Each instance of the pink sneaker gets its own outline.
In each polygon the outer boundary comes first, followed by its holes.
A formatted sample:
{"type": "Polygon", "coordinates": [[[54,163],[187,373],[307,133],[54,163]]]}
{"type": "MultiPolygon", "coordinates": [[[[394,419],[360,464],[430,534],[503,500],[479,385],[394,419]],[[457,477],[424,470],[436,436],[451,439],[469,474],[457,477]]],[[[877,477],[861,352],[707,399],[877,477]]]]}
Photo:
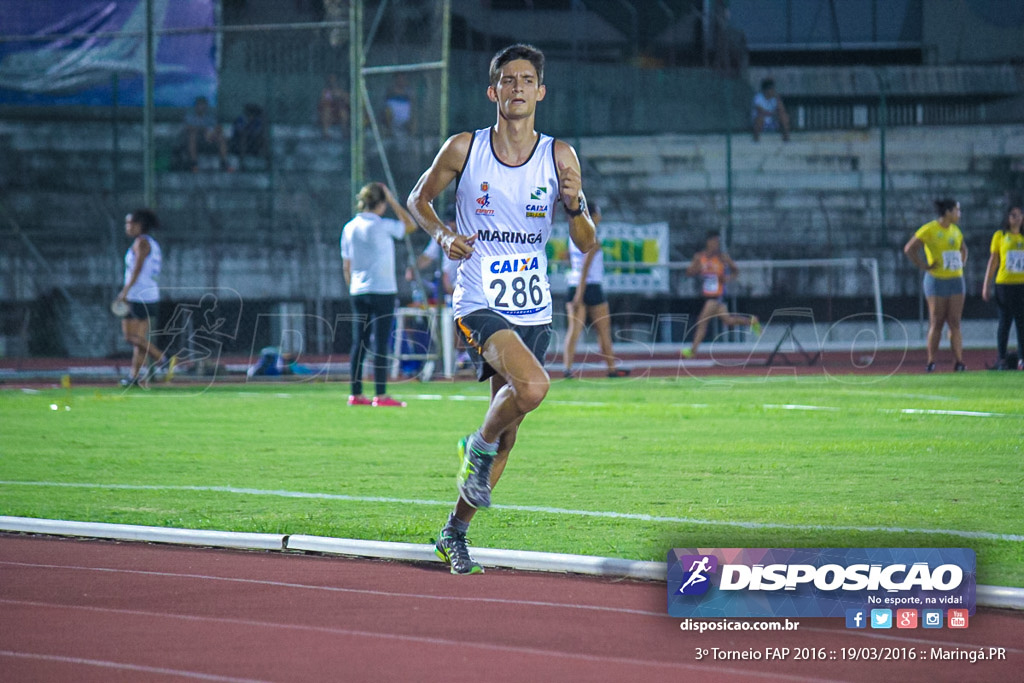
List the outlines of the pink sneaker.
{"type": "Polygon", "coordinates": [[[375,402],[363,395],[350,395],[348,399],[348,405],[353,406],[370,405],[375,402]]]}
{"type": "Polygon", "coordinates": [[[406,403],[395,400],[387,396],[378,396],[373,398],[372,403],[373,407],[406,407],[406,403]]]}

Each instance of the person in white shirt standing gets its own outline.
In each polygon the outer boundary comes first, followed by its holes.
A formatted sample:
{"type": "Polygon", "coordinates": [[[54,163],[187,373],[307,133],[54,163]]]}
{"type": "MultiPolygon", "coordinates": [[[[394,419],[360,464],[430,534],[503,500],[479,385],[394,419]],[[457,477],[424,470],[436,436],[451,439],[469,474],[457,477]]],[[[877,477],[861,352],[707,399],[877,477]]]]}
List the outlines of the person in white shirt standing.
{"type": "MultiPolygon", "coordinates": [[[[601,355],[606,361],[608,378],[628,377],[630,370],[617,367],[612,349],[610,308],[602,286],[604,278],[603,251],[600,243],[584,255],[571,240],[569,246],[570,268],[567,278],[568,291],[566,309],[568,321],[563,353],[564,367],[564,377],[568,379],[575,376],[573,369],[577,341],[585,326],[588,315],[596,330],[601,355]]],[[[601,213],[596,203],[590,202],[589,210],[595,226],[600,225],[601,213]]]]}
{"type": "Polygon", "coordinates": [[[454,318],[469,348],[479,381],[490,380],[492,398],[480,429],[458,443],[462,466],[457,477],[459,498],[436,543],[435,552],[457,574],[478,574],[484,570],[468,554],[466,532],[477,509],[489,507],[491,490],[503,472],[522,420],[544,400],[551,382],[543,364],[551,335],[552,307],[545,250],[555,210],[560,203],[568,216],[570,236],[582,251],[589,251],[595,243],[595,227],[586,208],[578,158],[571,145],[535,131],[536,106],[547,93],[543,82],[544,54],[531,45],[516,44],[499,51],[491,61],[487,96],[497,107],[497,123],[490,128],[456,134],[447,140],[410,195],[407,206],[418,222],[452,260],[460,260],[453,297],[454,318]],[[456,184],[456,225],[453,231],[440,220],[432,203],[454,180],[456,184]]]}
{"type": "Polygon", "coordinates": [[[167,358],[162,350],[149,340],[150,316],[155,313],[160,297],[157,281],[162,267],[162,253],[159,243],[148,233],[159,226],[159,220],[155,212],[147,208],[139,208],[125,216],[125,234],[134,241],[124,257],[124,285],[115,300],[115,304],[121,304],[123,337],[132,347],[131,374],[120,382],[125,387],[137,386],[158,371],[166,371],[168,380],[173,370],[174,358],[167,358]],[[155,363],[148,374],[144,377],[142,372],[146,359],[152,357],[155,363]]]}
{"type": "Polygon", "coordinates": [[[397,292],[394,243],[417,228],[411,216],[396,200],[388,188],[380,183],[369,183],[361,189],[357,198],[358,214],[344,226],[340,240],[344,277],[349,290],[353,314],[351,358],[351,394],[348,400],[349,405],[372,405],[376,407],[404,407],[405,403],[390,398],[386,392],[388,353],[388,344],[397,292]],[[362,367],[372,334],[373,340],[373,355],[375,395],[372,400],[363,394],[362,367]],[[382,218],[389,206],[400,220],[382,218]]]}

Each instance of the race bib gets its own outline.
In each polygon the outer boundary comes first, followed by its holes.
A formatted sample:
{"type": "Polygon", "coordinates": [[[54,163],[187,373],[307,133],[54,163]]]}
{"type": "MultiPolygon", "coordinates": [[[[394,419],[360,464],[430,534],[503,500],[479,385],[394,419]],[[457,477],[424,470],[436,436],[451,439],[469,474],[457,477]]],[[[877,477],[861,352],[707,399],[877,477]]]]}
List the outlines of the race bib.
{"type": "Polygon", "coordinates": [[[719,293],[719,277],[715,274],[707,274],[703,276],[703,292],[705,295],[714,296],[719,293]]]}
{"type": "Polygon", "coordinates": [[[962,270],[963,266],[961,253],[958,249],[957,251],[946,251],[942,252],[943,260],[943,270],[952,271],[962,270]]]}
{"type": "Polygon", "coordinates": [[[523,316],[539,312],[551,305],[550,290],[542,251],[533,253],[495,256],[489,256],[481,258],[482,281],[489,308],[507,315],[523,316]]]}
{"type": "Polygon", "coordinates": [[[1024,251],[1020,250],[1011,250],[1006,253],[1006,271],[1010,273],[1024,273],[1024,251]]]}

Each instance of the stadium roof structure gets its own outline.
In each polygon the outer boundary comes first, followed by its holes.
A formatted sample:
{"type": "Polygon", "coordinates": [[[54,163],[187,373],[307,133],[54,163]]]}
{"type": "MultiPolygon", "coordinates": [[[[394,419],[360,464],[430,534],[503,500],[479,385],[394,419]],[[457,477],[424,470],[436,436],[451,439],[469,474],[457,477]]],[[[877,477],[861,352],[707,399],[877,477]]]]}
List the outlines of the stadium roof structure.
{"type": "Polygon", "coordinates": [[[1024,93],[1024,66],[1004,64],[998,65],[912,66],[905,65],[878,67],[864,66],[751,68],[748,75],[751,85],[756,89],[763,78],[774,78],[777,91],[784,96],[815,97],[842,97],[879,96],[884,78],[886,94],[892,96],[940,97],[945,96],[1012,96],[1024,93]]]}
{"type": "Polygon", "coordinates": [[[569,42],[569,31],[584,38],[588,44],[601,43],[621,43],[624,47],[628,42],[628,36],[596,13],[588,12],[575,12],[568,10],[543,10],[521,11],[483,8],[477,3],[459,3],[453,9],[453,13],[464,18],[470,28],[485,34],[515,36],[524,36],[524,42],[556,42],[563,44],[569,42]]]}

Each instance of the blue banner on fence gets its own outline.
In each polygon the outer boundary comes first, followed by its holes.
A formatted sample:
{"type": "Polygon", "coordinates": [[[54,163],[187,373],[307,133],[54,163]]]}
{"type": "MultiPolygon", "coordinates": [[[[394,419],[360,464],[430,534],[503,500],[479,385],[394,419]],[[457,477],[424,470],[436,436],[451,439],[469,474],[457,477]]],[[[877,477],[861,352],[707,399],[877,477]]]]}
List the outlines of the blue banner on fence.
{"type": "Polygon", "coordinates": [[[962,610],[973,616],[975,610],[976,558],[973,550],[962,548],[874,548],[772,549],[712,548],[708,549],[674,549],[668,552],[668,613],[675,617],[845,617],[848,610],[879,610],[896,608],[962,610]]]}
{"type": "MultiPolygon", "coordinates": [[[[128,0],[70,3],[65,0],[4,0],[2,32],[5,37],[24,38],[0,42],[0,103],[30,105],[112,105],[116,87],[119,105],[141,106],[143,102],[146,47],[146,0],[128,0]]],[[[196,96],[202,95],[214,102],[217,81],[214,24],[214,0],[153,0],[153,24],[155,31],[155,62],[154,101],[157,106],[189,107],[196,96]]]]}

